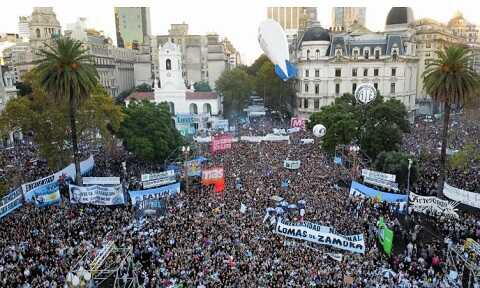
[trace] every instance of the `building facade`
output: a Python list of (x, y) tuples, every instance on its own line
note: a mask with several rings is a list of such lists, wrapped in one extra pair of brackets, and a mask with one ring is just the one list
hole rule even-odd
[(348, 31), (353, 24), (357, 23), (362, 26), (366, 25), (366, 7), (333, 7), (332, 10), (332, 23), (331, 27), (333, 31), (337, 31), (339, 32), (344, 31)]
[[(415, 110), (417, 72), (418, 60), (415, 49), (415, 32), (411, 27), (413, 16), (410, 8), (396, 7), (391, 10), (387, 19), (385, 33), (372, 33), (365, 29), (343, 33), (334, 33), (323, 28), (317, 23), (308, 28), (300, 40), (295, 60), (299, 73), (296, 85), (297, 93), (297, 114), (306, 117), (311, 113), (320, 111), (321, 107), (332, 104), (336, 99), (346, 93), (353, 93), (361, 83), (372, 83), (383, 97), (387, 99), (397, 99), (405, 105), (412, 118)], [(401, 13), (394, 9), (404, 9)]]
[(292, 38), (297, 34), (299, 30), (305, 29), (310, 22), (317, 21), (317, 7), (267, 7), (267, 18), (272, 19), (279, 23), (286, 33), (288, 38)]
[[(184, 23), (180, 24), (172, 24), (170, 29), (168, 35), (162, 35), (156, 36), (152, 43), (152, 58), (155, 78), (159, 79), (159, 69), (158, 56), (156, 54), (160, 47), (170, 41), (178, 46), (181, 51), (182, 59), (182, 72), (188, 88), (196, 82), (204, 81), (209, 83), (211, 88), (214, 89), (216, 81), (224, 70), (230, 67), (230, 62), (233, 61), (232, 56), (232, 50), (239, 54), (231, 42), (228, 48), (225, 45), (225, 41), (221, 39), (216, 33), (210, 33), (206, 35), (192, 35), (188, 34), (188, 24)], [(236, 56), (235, 62), (238, 63), (239, 56)]]
[(14, 98), (17, 94), (17, 90), (15, 86), (14, 78), (14, 74), (12, 72), (7, 70), (5, 66), (0, 66), (0, 112), (2, 112), (6, 105), (9, 100)]
[(117, 46), (121, 48), (138, 49), (139, 46), (145, 45), (149, 45), (151, 32), (150, 17), (150, 7), (115, 7), (114, 9), (117, 41)]

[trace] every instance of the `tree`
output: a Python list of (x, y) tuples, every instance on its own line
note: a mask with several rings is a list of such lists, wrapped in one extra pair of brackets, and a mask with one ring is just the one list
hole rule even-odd
[(127, 150), (133, 153), (139, 158), (149, 162), (158, 161), (162, 162), (170, 155), (176, 151), (183, 143), (183, 139), (174, 126), (168, 106), (166, 103), (157, 104), (146, 101), (138, 102), (133, 100), (125, 110), (126, 117), (120, 128), (120, 134), (124, 140), (124, 144)]
[(412, 165), (410, 171), (410, 187), (414, 184), (416, 180), (418, 171), (417, 162), (413, 160), (411, 156), (405, 153), (396, 151), (390, 151), (386, 152), (381, 152), (377, 157), (374, 164), (375, 169), (383, 172), (396, 175), (396, 181), (399, 185), (399, 188), (402, 190), (406, 189), (407, 185), (408, 177), (408, 169), (409, 159), (412, 159)]
[(224, 71), (220, 77), (216, 82), (216, 88), (219, 93), (223, 95), (224, 99), (223, 105), (224, 107), (224, 113), (227, 115), (231, 115), (232, 113), (241, 112), (246, 106), (253, 89), (254, 83), (254, 79), (243, 70), (238, 68), (236, 68), (229, 71)]
[(428, 64), (423, 74), (424, 87), (427, 93), (431, 96), (433, 100), (443, 104), (444, 112), (442, 134), (442, 143), (440, 157), (440, 165), (438, 189), (437, 194), (442, 197), (446, 170), (446, 151), (448, 143), (448, 131), (450, 119), (450, 114), (452, 106), (461, 106), (477, 95), (477, 90), (480, 86), (479, 76), (473, 69), (471, 65), (472, 57), (472, 53), (469, 49), (459, 46), (451, 46), (435, 52), (437, 57)]
[(248, 66), (247, 70), (248, 74), (252, 76), (256, 76), (262, 66), (265, 62), (271, 62), (265, 54), (263, 54), (257, 58), (252, 65)]
[(153, 90), (151, 86), (152, 85), (150, 85), (146, 83), (143, 83), (135, 87), (135, 91), (140, 92), (152, 92)]
[(409, 124), (407, 120), (407, 112), (405, 107), (400, 101), (391, 99), (384, 101), (384, 98), (379, 95), (373, 102), (367, 105), (357, 104), (352, 94), (346, 94), (341, 97), (336, 99), (332, 105), (323, 107), (319, 112), (313, 113), (310, 117), (309, 127), (310, 129), (317, 124), (322, 124), (327, 128), (322, 143), (322, 147), (328, 151), (333, 152), (336, 146), (342, 144), (347, 145), (353, 142), (357, 142), (365, 153), (374, 160), (380, 152), (387, 151), (398, 150), (402, 139), (402, 133), (409, 131)]
[(475, 162), (480, 161), (480, 153), (474, 144), (467, 144), (459, 151), (455, 153), (451, 156), (449, 158), (449, 166), (451, 169), (455, 169), (463, 172), (467, 170), (470, 166), (471, 164)]
[(193, 86), (195, 92), (210, 92), (213, 90), (210, 87), (209, 83), (206, 81), (201, 81), (199, 82), (195, 82)]
[(274, 110), (283, 111), (287, 110), (287, 103), (292, 104), (295, 92), (292, 88), (292, 82), (290, 81), (286, 83), (281, 80), (275, 73), (275, 69), (273, 64), (270, 60), (266, 59), (263, 63), (256, 75), (255, 80), (255, 87), (257, 94), (262, 95), (264, 99), (266, 106)]
[(39, 64), (35, 69), (39, 76), (39, 82), (49, 96), (53, 97), (56, 103), (61, 105), (67, 101), (70, 121), (70, 131), (73, 156), (75, 165), (76, 175), (75, 181), (78, 185), (82, 185), (80, 170), (80, 156), (78, 150), (78, 141), (76, 117), (77, 112), (80, 106), (90, 95), (97, 85), (99, 76), (87, 49), (82, 48), (82, 42), (63, 37), (58, 37), (52, 45), (45, 44), (45, 48), (41, 49), (39, 53), (41, 57)]

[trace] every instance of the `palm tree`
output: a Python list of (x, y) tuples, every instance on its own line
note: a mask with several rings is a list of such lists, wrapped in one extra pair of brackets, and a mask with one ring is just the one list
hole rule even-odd
[(88, 98), (98, 83), (98, 74), (87, 49), (83, 48), (81, 42), (64, 37), (60, 37), (53, 41), (53, 45), (45, 43), (45, 48), (41, 49), (39, 53), (41, 60), (38, 61), (39, 65), (35, 68), (39, 76), (40, 83), (47, 93), (53, 97), (59, 103), (64, 103), (68, 100), (71, 131), (70, 131), (76, 174), (75, 181), (78, 185), (82, 185), (80, 167), (80, 156), (78, 151), (77, 138), (76, 113), (81, 103)]
[(424, 87), (427, 93), (436, 101), (443, 104), (444, 109), (443, 120), (442, 143), (440, 158), (440, 170), (438, 190), (437, 193), (440, 198), (443, 194), (443, 189), (446, 171), (446, 154), (450, 116), (452, 106), (458, 107), (463, 105), (472, 98), (478, 95), (476, 90), (480, 87), (479, 76), (473, 69), (471, 65), (472, 57), (472, 51), (467, 48), (460, 46), (451, 46), (435, 52), (437, 57), (428, 64), (423, 74)]

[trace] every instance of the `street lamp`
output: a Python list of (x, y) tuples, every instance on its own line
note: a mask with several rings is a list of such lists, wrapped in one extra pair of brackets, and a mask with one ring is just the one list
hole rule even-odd
[(356, 177), (356, 169), (357, 171), (356, 162), (356, 158), (358, 153), (360, 149), (361, 148), (357, 145), (350, 145), (349, 148), (350, 153), (353, 155), (353, 159), (352, 174), (352, 179), (353, 181)]
[(188, 194), (189, 190), (189, 183), (188, 170), (187, 163), (188, 157), (190, 150), (190, 146), (182, 146), (182, 151), (184, 155), (184, 166), (186, 186), (186, 191)]
[(408, 161), (408, 166), (407, 183), (407, 194), (406, 213), (406, 217), (408, 217), (408, 208), (409, 204), (410, 186), (410, 177), (411, 167), (413, 162), (412, 159), (409, 158)]

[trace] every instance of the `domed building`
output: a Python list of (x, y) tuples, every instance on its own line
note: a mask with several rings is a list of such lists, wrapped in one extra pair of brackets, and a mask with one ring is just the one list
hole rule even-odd
[(371, 83), (375, 86), (382, 96), (399, 100), (404, 103), (413, 118), (415, 107), (417, 70), (418, 60), (416, 53), (413, 25), (413, 14), (410, 8), (402, 7), (394, 7), (387, 16), (385, 32), (372, 32), (358, 23), (346, 32), (335, 33), (320, 26), (318, 22), (313, 24), (299, 37), (294, 60), (298, 69), (296, 88), (297, 92), (296, 115), (307, 118), (311, 113), (320, 111), (321, 107), (331, 104), (339, 97), (346, 93), (354, 93), (357, 87), (363, 83)]

